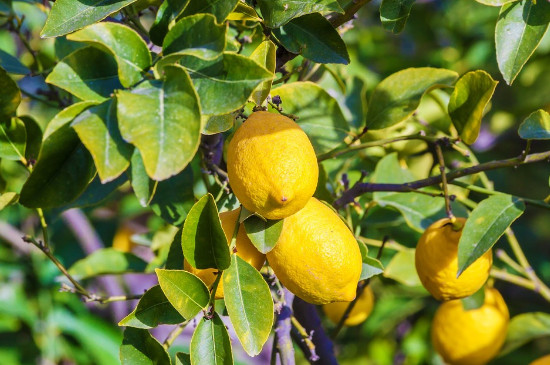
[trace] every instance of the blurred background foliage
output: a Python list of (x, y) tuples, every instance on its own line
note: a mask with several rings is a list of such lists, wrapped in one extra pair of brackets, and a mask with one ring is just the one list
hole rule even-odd
[[(495, 57), (494, 30), (499, 9), (482, 5), (472, 0), (417, 0), (404, 30), (398, 36), (383, 29), (380, 22), (379, 1), (373, 1), (360, 11), (352, 26), (344, 26), (344, 36), (351, 58), (350, 66), (323, 66), (312, 68), (299, 56), (287, 68), (304, 67), (311, 81), (317, 82), (337, 99), (351, 125), (360, 130), (366, 111), (368, 97), (378, 82), (390, 74), (406, 68), (430, 66), (452, 69), (460, 74), (477, 69), (486, 70), (499, 84), (485, 116), (480, 137), (472, 149), (480, 162), (518, 156), (526, 145), (517, 135), (518, 124), (533, 111), (540, 108), (550, 111), (550, 32), (544, 39), (512, 87), (506, 85), (499, 73)], [(122, 335), (116, 323), (133, 309), (135, 301), (112, 304), (82, 303), (76, 295), (59, 292), (60, 277), (56, 267), (39, 252), (17, 249), (0, 239), (0, 363), (4, 365), (35, 364), (116, 364)], [(345, 329), (337, 340), (336, 349), (342, 364), (442, 364), (430, 345), (429, 334), (430, 322), (438, 305), (420, 286), (414, 270), (414, 255), (405, 249), (414, 247), (420, 234), (405, 224), (402, 215), (390, 209), (377, 207), (366, 217), (350, 214), (372, 252), (376, 252), (376, 241), (387, 235), (392, 240), (381, 257), (387, 272), (371, 282), (377, 299), (374, 311), (362, 326)], [(162, 220), (140, 206), (127, 183), (99, 205), (81, 208), (106, 247), (111, 246), (116, 230), (129, 222), (136, 230), (134, 253), (148, 260), (156, 256), (161, 260), (170, 241), (153, 235), (167, 226)], [(425, 177), (431, 170), (433, 162), (424, 142), (408, 141), (324, 162), (323, 166), (328, 176), (330, 190), (339, 191), (344, 171), (351, 183), (358, 179), (361, 169), (372, 173), (377, 162), (387, 153), (395, 152), (417, 177)], [(550, 282), (550, 211), (530, 206), (513, 227), (534, 268), (545, 282)], [(75, 44), (64, 39), (40, 39), (39, 34), (46, 19), (42, 1), (14, 1), (13, 5), (17, 13), (25, 16), (22, 31), (45, 69), (51, 69), (59, 59), (74, 49)], [(548, 195), (550, 170), (544, 163), (513, 169), (496, 170), (486, 173), (497, 190), (525, 197), (540, 199)], [(54, 209), (47, 214), (57, 257), (68, 267), (87, 255), (87, 249), (73, 232), (66, 213)], [(449, 129), (450, 121), (438, 105), (438, 97), (449, 97), (445, 92), (437, 91), (424, 98), (413, 123), (366, 135), (364, 141), (412, 133), (426, 123), (442, 130)], [(512, 315), (536, 311), (549, 312), (548, 303), (534, 292), (498, 281), (495, 286), (503, 293)], [(154, 279), (147, 275), (128, 274), (121, 276), (107, 276), (107, 283), (93, 280), (88, 283), (99, 292), (106, 291), (110, 284), (129, 293), (137, 293), (154, 285)], [(541, 338), (495, 360), (493, 364), (526, 364), (550, 349), (550, 338)], [(0, 50), (18, 58), (27, 67), (35, 61), (15, 33), (6, 28), (5, 18), (0, 16)], [(29, 234), (38, 226), (34, 213), (18, 205), (0, 211), (0, 222), (6, 222)], [(0, 188), (7, 191), (19, 191), (26, 175), (25, 169), (15, 162), (3, 161), (0, 165)], [(57, 105), (51, 105), (25, 97), (19, 114), (31, 115), (42, 128), (58, 111)], [(42, 76), (17, 76), (24, 94), (39, 95), (50, 91)], [(249, 35), (251, 43), (244, 45), (243, 54), (250, 54), (260, 40), (261, 29), (246, 29), (241, 32), (231, 29), (232, 37)], [(268, 357), (247, 358), (242, 351), (235, 356), (241, 364), (266, 364)], [(190, 335), (185, 333), (170, 352), (186, 350)], [(144, 10), (142, 20), (147, 28), (155, 17), (150, 10)], [(199, 177), (194, 188), (197, 198), (205, 193), (204, 183)], [(534, 142), (532, 152), (550, 149), (549, 142)], [(154, 334), (162, 341), (169, 331), (162, 326)], [(468, 198), (479, 202), (484, 196), (473, 193)], [(494, 247), (507, 250), (507, 245), (500, 242)], [(193, 169), (200, 171), (199, 161), (193, 161)], [(240, 43), (231, 39), (237, 49)]]

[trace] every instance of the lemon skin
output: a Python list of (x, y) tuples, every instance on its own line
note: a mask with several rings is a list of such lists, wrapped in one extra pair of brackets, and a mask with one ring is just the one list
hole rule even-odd
[[(361, 296), (357, 299), (353, 308), (344, 322), (344, 326), (356, 326), (364, 322), (370, 314), (374, 305), (374, 295), (370, 286), (367, 286), (361, 294)], [(339, 323), (350, 303), (351, 302), (335, 302), (333, 303), (325, 304), (323, 307), (323, 311), (329, 320), (336, 325)]]
[(113, 239), (112, 246), (115, 249), (121, 252), (131, 252), (136, 243), (131, 241), (131, 237), (135, 232), (131, 229), (125, 225), (118, 228)]
[(545, 356), (544, 356), (535, 360), (528, 365), (550, 365), (550, 354)]

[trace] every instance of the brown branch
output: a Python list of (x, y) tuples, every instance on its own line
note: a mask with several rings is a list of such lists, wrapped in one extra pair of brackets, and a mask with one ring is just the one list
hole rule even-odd
[(372, 0), (352, 0), (351, 2), (345, 10), (343, 14), (339, 14), (331, 19), (330, 20), (331, 24), (336, 28), (353, 19), (354, 19), (356, 13), (365, 5)]

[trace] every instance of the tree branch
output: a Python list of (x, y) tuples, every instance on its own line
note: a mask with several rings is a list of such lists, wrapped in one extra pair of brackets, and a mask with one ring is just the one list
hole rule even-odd
[(330, 20), (331, 24), (336, 28), (353, 19), (356, 13), (365, 5), (372, 0), (352, 0), (350, 4), (345, 8), (344, 14), (339, 14), (331, 19)]

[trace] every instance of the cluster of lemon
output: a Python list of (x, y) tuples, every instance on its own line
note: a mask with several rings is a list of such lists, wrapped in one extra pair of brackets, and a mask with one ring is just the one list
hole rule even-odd
[[(346, 225), (332, 209), (313, 197), (318, 181), (318, 165), (313, 147), (307, 136), (293, 120), (279, 114), (260, 111), (252, 113), (235, 133), (228, 146), (227, 163), (229, 183), (235, 195), (246, 209), (272, 220), (284, 219), (282, 231), (274, 248), (265, 255), (259, 252), (250, 241), (241, 222), (236, 239), (237, 255), (259, 270), (267, 259), (277, 277), (286, 288), (305, 301), (315, 304), (349, 301), (354, 300), (362, 266), (361, 254), (354, 236)], [(219, 214), (223, 230), (229, 242), (240, 213), (239, 209)], [(185, 262), (185, 269), (195, 274), (208, 286), (212, 285), (216, 276), (216, 269), (197, 270)], [(216, 294), (217, 298), (223, 298), (223, 286), (220, 281)]]

